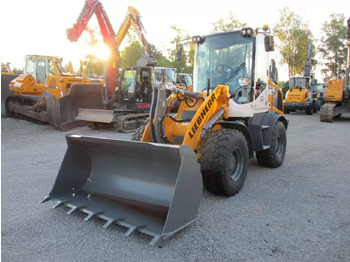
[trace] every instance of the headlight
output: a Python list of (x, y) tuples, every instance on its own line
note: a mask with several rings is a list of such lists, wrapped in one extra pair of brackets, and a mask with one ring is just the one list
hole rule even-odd
[(203, 43), (205, 39), (203, 38), (205, 37), (199, 36), (195, 36), (193, 37), (192, 38), (192, 42), (195, 43), (199, 43), (199, 44)]

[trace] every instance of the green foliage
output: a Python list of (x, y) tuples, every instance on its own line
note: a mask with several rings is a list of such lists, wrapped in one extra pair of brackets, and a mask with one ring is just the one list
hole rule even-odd
[[(178, 72), (191, 73), (193, 72), (194, 52), (194, 46), (193, 44), (189, 44), (183, 47), (183, 52), (180, 60), (177, 60), (176, 56), (177, 50), (175, 49), (168, 49), (169, 58), (171, 62), (171, 66), (169, 67), (176, 68)], [(170, 28), (176, 33), (174, 40), (170, 42), (175, 46), (178, 41), (190, 38), (190, 36), (182, 29), (175, 26), (171, 26)]]
[(143, 48), (140, 43), (139, 41), (133, 41), (130, 45), (125, 48), (121, 53), (121, 67), (127, 67), (136, 66), (137, 62), (138, 59), (142, 56)]
[(23, 69), (15, 68), (13, 68), (12, 71), (14, 74), (23, 74)]
[[(302, 18), (288, 8), (285, 8), (280, 11), (281, 14), (279, 23), (274, 27), (274, 31), (281, 42), (279, 49), (282, 56), (281, 64), (288, 64), (289, 76), (302, 75), (306, 57), (308, 43), (313, 41), (313, 36), (309, 28), (308, 29), (308, 24), (302, 21)], [(312, 65), (314, 65), (318, 62), (314, 59), (315, 53), (315, 48), (313, 45), (313, 50), (311, 58), (312, 60)]]
[(289, 81), (278, 81), (277, 84), (282, 90), (283, 92), (284, 97), (286, 93), (289, 89)]
[(345, 21), (344, 14), (330, 14), (330, 21), (323, 24), (321, 30), (324, 35), (321, 37), (320, 44), (318, 50), (321, 54), (323, 59), (325, 60), (324, 67), (321, 72), (325, 74), (327, 79), (341, 77), (345, 75), (347, 49), (345, 43), (346, 38), (347, 34), (347, 29), (345, 25)]
[(88, 54), (85, 56), (86, 64), (86, 73), (89, 75), (93, 74), (101, 76), (104, 75), (104, 61), (97, 58), (93, 55), (92, 54)]
[(233, 13), (231, 11), (228, 17), (224, 19), (222, 18), (217, 21), (218, 22), (212, 23), (213, 28), (211, 31), (212, 35), (214, 33), (226, 32), (230, 31), (239, 30), (247, 26), (247, 23), (242, 23), (237, 19), (235, 15), (231, 14)]
[(155, 66), (162, 67), (167, 67), (171, 68), (172, 67), (172, 63), (169, 59), (165, 57), (161, 51), (156, 49), (157, 48), (153, 47), (153, 51), (156, 61), (157, 59), (157, 65)]

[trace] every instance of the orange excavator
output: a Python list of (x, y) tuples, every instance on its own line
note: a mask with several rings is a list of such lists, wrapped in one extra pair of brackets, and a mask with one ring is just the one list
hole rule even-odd
[[(110, 127), (114, 126), (120, 132), (131, 131), (144, 123), (147, 117), (151, 102), (151, 97), (150, 93), (147, 95), (139, 93), (142, 88), (151, 90), (152, 71), (157, 62), (154, 57), (151, 45), (148, 43), (143, 33), (144, 29), (140, 19), (140, 13), (134, 8), (129, 5), (127, 15), (116, 35), (101, 2), (97, 0), (87, 0), (79, 16), (77, 21), (72, 28), (67, 29), (67, 36), (70, 41), (77, 41), (80, 36), (85, 29), (92, 15), (96, 15), (104, 42), (110, 50), (110, 56), (106, 62), (105, 82), (105, 86), (101, 85), (79, 84), (73, 86), (70, 95), (62, 99), (57, 99), (47, 92), (47, 100), (50, 108), (49, 117), (50, 124), (61, 130), (68, 130), (81, 125), (89, 125), (95, 127)], [(143, 46), (143, 53), (141, 57), (137, 62), (137, 66), (124, 70), (120, 70), (119, 84), (117, 84), (117, 74), (119, 66), (119, 48), (131, 26), (134, 28)], [(80, 102), (87, 100), (86, 96), (89, 96), (90, 104), (100, 106), (87, 107)], [(124, 87), (127, 83), (127, 88), (126, 93), (121, 89), (116, 86)], [(93, 98), (87, 94), (94, 93)], [(144, 83), (148, 83), (146, 87)]]

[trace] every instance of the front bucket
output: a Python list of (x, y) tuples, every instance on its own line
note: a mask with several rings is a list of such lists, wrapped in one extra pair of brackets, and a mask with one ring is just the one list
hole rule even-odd
[(50, 124), (62, 131), (66, 131), (77, 127), (87, 125), (88, 122), (76, 119), (79, 113), (79, 109), (84, 109), (101, 110), (105, 109), (103, 102), (103, 84), (73, 84), (70, 89), (69, 94), (61, 98), (57, 98), (50, 93), (49, 91), (45, 90), (44, 95), (46, 100), (47, 108), (47, 112)]
[(57, 202), (56, 207), (65, 205), (71, 208), (68, 213), (78, 210), (87, 213), (86, 220), (94, 216), (106, 221), (104, 228), (113, 223), (129, 228), (125, 235), (130, 235), (134, 230), (153, 236), (151, 245), (156, 244), (158, 240), (167, 238), (196, 220), (198, 208), (200, 204), (202, 192), (202, 178), (199, 165), (196, 159), (195, 154), (187, 145), (177, 146), (91, 137), (71, 135), (67, 135), (68, 148), (54, 185), (50, 193), (42, 202), (53, 200)]

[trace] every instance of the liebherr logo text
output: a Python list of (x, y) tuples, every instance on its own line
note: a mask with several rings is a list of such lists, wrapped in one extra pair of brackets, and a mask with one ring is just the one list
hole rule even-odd
[(206, 116), (216, 98), (214, 93), (213, 93), (205, 106), (191, 128), (190, 132), (189, 133), (190, 138), (192, 139), (197, 131), (199, 127), (203, 121), (203, 120)]

